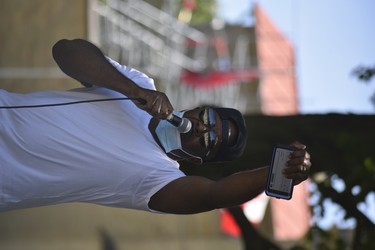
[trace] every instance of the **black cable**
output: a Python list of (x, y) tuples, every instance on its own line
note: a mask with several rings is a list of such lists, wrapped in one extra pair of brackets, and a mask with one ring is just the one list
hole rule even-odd
[(145, 101), (143, 99), (139, 98), (129, 98), (126, 97), (122, 98), (114, 98), (102, 99), (84, 100), (72, 102), (58, 103), (49, 104), (29, 105), (9, 106), (0, 106), (0, 109), (13, 109), (32, 108), (40, 108), (44, 107), (61, 106), (77, 104), (86, 103), (101, 102), (110, 101), (129, 100), (136, 100), (140, 102), (142, 105)]

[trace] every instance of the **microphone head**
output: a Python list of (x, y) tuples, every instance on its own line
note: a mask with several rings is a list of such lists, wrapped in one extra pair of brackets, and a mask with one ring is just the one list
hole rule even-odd
[(192, 127), (192, 124), (190, 120), (186, 118), (182, 118), (182, 120), (177, 128), (180, 133), (186, 133), (190, 131)]

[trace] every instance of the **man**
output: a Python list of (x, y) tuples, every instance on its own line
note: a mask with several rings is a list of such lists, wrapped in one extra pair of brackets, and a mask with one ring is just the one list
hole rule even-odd
[[(166, 213), (185, 214), (197, 213), (219, 208), (239, 205), (255, 197), (265, 189), (268, 167), (238, 173), (217, 181), (197, 176), (186, 176), (179, 170), (177, 161), (186, 160), (199, 164), (204, 162), (227, 161), (238, 157), (243, 153), (246, 143), (246, 129), (242, 115), (236, 110), (232, 109), (201, 107), (183, 112), (174, 112), (175, 115), (188, 119), (192, 124), (189, 132), (180, 134), (166, 119), (172, 116), (173, 107), (164, 93), (156, 91), (152, 80), (142, 73), (106, 58), (96, 46), (84, 40), (60, 40), (53, 47), (53, 57), (64, 72), (85, 85), (92, 87), (70, 91), (45, 91), (26, 94), (14, 94), (4, 91), (0, 91), (0, 148), (1, 152), (0, 165), (0, 211), (71, 202), (87, 202), (103, 205)], [(305, 180), (311, 165), (309, 155), (305, 150), (305, 146), (294, 142), (296, 150), (291, 157), (284, 175), (295, 180), (296, 185)], [(76, 103), (87, 100), (96, 101), (92, 103)], [(124, 97), (132, 100), (117, 100)], [(55, 104), (64, 106), (49, 106)]]

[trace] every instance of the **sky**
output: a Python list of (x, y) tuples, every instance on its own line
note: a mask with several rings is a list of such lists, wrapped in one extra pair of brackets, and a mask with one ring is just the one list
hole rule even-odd
[[(251, 10), (254, 3), (258, 3), (273, 21), (275, 25), (289, 40), (294, 45), (296, 57), (297, 87), (299, 92), (300, 112), (304, 114), (322, 114), (334, 112), (338, 113), (375, 114), (375, 107), (370, 100), (371, 96), (375, 94), (375, 77), (367, 84), (360, 81), (351, 73), (359, 65), (375, 67), (375, 31), (374, 27), (375, 19), (375, 0), (316, 0), (312, 1), (292, 0), (219, 0), (219, 16), (231, 23), (240, 23), (246, 25), (253, 25), (254, 21), (251, 15)], [(326, 201), (327, 213), (326, 219), (316, 218), (320, 227), (329, 228), (334, 224), (342, 228), (350, 228), (354, 226), (354, 220), (345, 221), (343, 211), (330, 201)], [(375, 194), (371, 193), (367, 198), (365, 204), (361, 204), (360, 210), (367, 214), (371, 220), (375, 222), (375, 214), (367, 211), (375, 211)], [(336, 180), (337, 189), (340, 189), (340, 182)]]
[(296, 55), (297, 86), (299, 93), (300, 113), (305, 114), (321, 114), (333, 112), (340, 113), (369, 114), (375, 114), (375, 106), (371, 103), (370, 98), (375, 92), (375, 78), (367, 84), (358, 80), (351, 72), (359, 65), (368, 66), (375, 66), (375, 31), (373, 27), (375, 20), (375, 1), (371, 0), (316, 0), (312, 1), (292, 0), (219, 0), (219, 15), (227, 21), (248, 24), (252, 24), (251, 9), (253, 4), (258, 3), (265, 11), (274, 23), (294, 46)]

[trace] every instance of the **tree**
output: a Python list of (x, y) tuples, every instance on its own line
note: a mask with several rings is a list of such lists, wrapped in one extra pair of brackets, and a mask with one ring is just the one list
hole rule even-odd
[(191, 24), (194, 25), (206, 24), (211, 22), (215, 14), (216, 10), (216, 0), (195, 0), (197, 8), (193, 11), (192, 16)]
[[(359, 66), (353, 70), (352, 73), (354, 75), (360, 80), (366, 83), (369, 83), (374, 76), (375, 74), (375, 66), (371, 67), (367, 66)], [(374, 93), (371, 98), (371, 101), (375, 108), (375, 93)]]
[[(375, 115), (360, 115), (328, 114), (326, 115), (311, 115), (281, 116), (277, 117), (271, 116), (254, 115), (246, 117), (248, 131), (248, 145), (243, 157), (233, 162), (224, 164), (209, 164), (204, 167), (196, 167), (182, 168), (189, 174), (198, 174), (214, 179), (219, 179), (234, 172), (261, 166), (269, 162), (272, 146), (278, 143), (286, 143), (298, 140), (307, 145), (312, 157), (313, 166), (310, 173), (312, 178), (318, 174), (325, 177), (317, 182), (318, 190), (321, 194), (321, 198), (316, 206), (319, 206), (324, 214), (323, 200), (329, 199), (338, 204), (345, 210), (347, 218), (355, 218), (356, 222), (355, 236), (351, 249), (375, 249), (375, 231), (374, 223), (359, 210), (357, 205), (362, 202), (369, 193), (375, 191), (375, 149), (374, 145), (375, 139)], [(332, 179), (334, 175), (343, 180), (345, 185), (344, 190), (338, 192), (332, 185)], [(252, 239), (260, 236), (247, 234), (243, 237)], [(354, 188), (358, 191), (352, 194)]]
[[(181, 20), (186, 21), (192, 25), (198, 25), (210, 23), (214, 17), (216, 12), (216, 7), (217, 1), (215, 0), (156, 0), (144, 0), (151, 4), (160, 9), (164, 9), (164, 11), (167, 11), (170, 15), (177, 16), (181, 15), (182, 12), (189, 16), (188, 20)], [(167, 10), (162, 6), (169, 6), (169, 10)]]
[(361, 66), (359, 66), (353, 70), (353, 74), (357, 76), (359, 80), (365, 81), (367, 82), (371, 80), (371, 79), (375, 74), (375, 67), (371, 68), (372, 67)]

